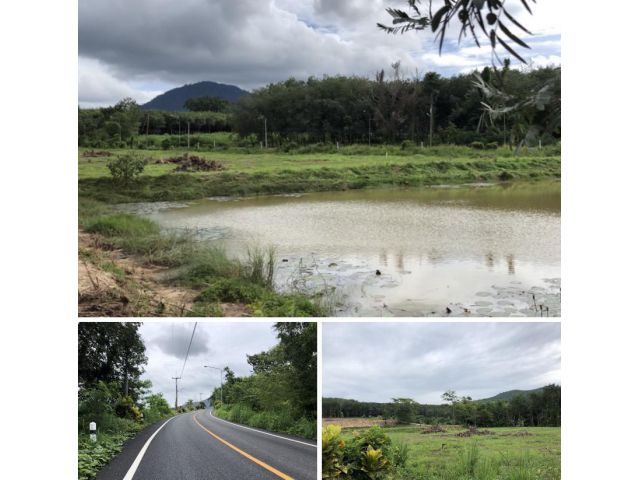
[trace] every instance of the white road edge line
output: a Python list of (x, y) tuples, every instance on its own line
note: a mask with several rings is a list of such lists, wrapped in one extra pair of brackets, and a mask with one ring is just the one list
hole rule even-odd
[[(212, 410), (209, 410), (211, 417), (219, 421), (225, 422), (230, 424), (236, 427), (245, 429), (249, 430), (266, 435), (297, 443), (315, 448), (317, 448), (317, 444), (312, 444), (274, 434), (241, 425), (231, 422), (225, 420), (215, 416), (212, 414)], [(124, 480), (130, 480), (129, 478)]]
[(126, 474), (123, 478), (123, 480), (132, 480), (142, 459), (146, 452), (151, 442), (154, 438), (165, 425), (177, 416), (173, 416), (162, 424), (153, 434), (146, 442), (140, 451), (132, 464)]

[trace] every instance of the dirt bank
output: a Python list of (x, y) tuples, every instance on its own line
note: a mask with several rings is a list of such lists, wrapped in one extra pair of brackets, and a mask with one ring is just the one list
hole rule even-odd
[[(97, 236), (79, 230), (78, 241), (78, 315), (82, 317), (174, 316), (185, 316), (191, 314), (196, 291), (167, 283), (164, 278), (168, 269), (151, 265), (147, 265), (134, 257), (125, 254), (119, 250), (107, 250), (100, 243)], [(237, 317), (250, 315), (250, 311), (245, 305), (234, 303), (220, 303), (223, 316)]]

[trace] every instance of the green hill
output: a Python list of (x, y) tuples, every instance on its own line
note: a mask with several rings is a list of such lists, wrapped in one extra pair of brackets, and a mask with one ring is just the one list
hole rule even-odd
[(544, 389), (540, 388), (529, 390), (511, 390), (504, 392), (502, 392), (492, 397), (483, 399), (480, 401), (489, 401), (506, 400), (510, 400), (516, 396), (520, 395), (527, 396), (531, 394), (540, 392)]
[(181, 111), (185, 111), (184, 103), (187, 99), (195, 97), (210, 96), (215, 96), (231, 102), (235, 102), (240, 98), (249, 93), (236, 86), (207, 81), (203, 81), (172, 89), (156, 97), (147, 103), (140, 106), (143, 110)]

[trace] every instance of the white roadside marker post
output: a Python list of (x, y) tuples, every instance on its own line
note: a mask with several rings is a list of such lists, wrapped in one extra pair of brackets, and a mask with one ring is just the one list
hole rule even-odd
[(90, 439), (92, 442), (96, 442), (97, 441), (96, 428), (96, 423), (94, 422), (90, 422), (89, 426), (90, 432)]

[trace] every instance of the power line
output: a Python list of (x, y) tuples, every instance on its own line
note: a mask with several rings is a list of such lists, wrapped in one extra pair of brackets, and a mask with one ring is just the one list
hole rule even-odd
[(183, 375), (184, 371), (189, 354), (192, 343), (195, 333), (197, 325), (197, 322), (195, 322), (194, 327), (192, 333), (187, 351), (180, 376), (181, 378)]

